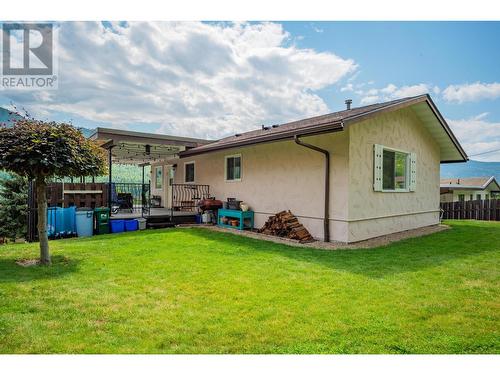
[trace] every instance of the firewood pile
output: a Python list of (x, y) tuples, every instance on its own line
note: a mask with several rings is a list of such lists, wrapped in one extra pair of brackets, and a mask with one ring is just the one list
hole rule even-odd
[(258, 230), (259, 233), (298, 240), (302, 243), (313, 241), (313, 238), (308, 231), (290, 211), (282, 211), (270, 217), (263, 227)]

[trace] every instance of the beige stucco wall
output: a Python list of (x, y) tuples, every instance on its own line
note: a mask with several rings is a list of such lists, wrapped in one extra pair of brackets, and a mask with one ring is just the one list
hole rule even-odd
[[(375, 117), (349, 126), (349, 205), (348, 209), (349, 229), (348, 240), (352, 242), (399, 231), (435, 224), (439, 223), (440, 171), (440, 152), (437, 144), (420, 122), (418, 118), (411, 109), (407, 108)], [(409, 152), (415, 152), (417, 159), (417, 169), (416, 188), (414, 192), (374, 192), (373, 187), (373, 144), (379, 144), (389, 147)]]
[[(331, 154), (331, 174), (330, 231), (332, 241), (353, 242), (386, 234), (439, 223), (439, 147), (421, 124), (411, 109), (404, 109), (392, 113), (380, 115), (373, 119), (350, 125), (342, 132), (302, 138), (307, 142), (329, 150)], [(262, 227), (268, 216), (283, 210), (291, 210), (317, 239), (323, 239), (324, 155), (297, 145), (292, 141), (283, 141), (211, 153), (176, 160), (175, 183), (184, 183), (184, 163), (195, 161), (195, 184), (209, 184), (211, 195), (222, 200), (232, 197), (245, 201), (255, 213), (255, 227)], [(373, 147), (375, 143), (417, 154), (417, 184), (415, 192), (401, 193), (373, 192)], [(224, 156), (242, 154), (242, 179), (237, 182), (225, 182), (224, 177)]]
[[(292, 140), (229, 150), (225, 152), (216, 152), (178, 160), (175, 178), (175, 183), (184, 183), (184, 162), (195, 161), (195, 184), (210, 184), (210, 191), (217, 199), (226, 200), (229, 196), (247, 202), (255, 213), (255, 227), (261, 227), (269, 216), (281, 211), (290, 209), (308, 229), (315, 238), (322, 239), (323, 235), (324, 189), (324, 155), (297, 145)], [(303, 140), (327, 149), (331, 152), (331, 181), (332, 191), (330, 207), (330, 215), (332, 219), (330, 225), (332, 238), (341, 241), (347, 241), (347, 219), (348, 183), (348, 131), (304, 138)], [(242, 174), (241, 181), (229, 182), (224, 181), (224, 156), (242, 154)]]

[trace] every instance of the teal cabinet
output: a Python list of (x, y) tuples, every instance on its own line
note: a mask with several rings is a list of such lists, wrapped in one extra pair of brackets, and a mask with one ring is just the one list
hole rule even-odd
[[(218, 209), (218, 216), (217, 220), (218, 226), (223, 227), (232, 228), (236, 228), (240, 230), (249, 229), (253, 229), (254, 225), (254, 211), (246, 211), (223, 209)], [(235, 219), (239, 220), (239, 226), (235, 227), (229, 224), (222, 223), (222, 217), (225, 217), (229, 219)]]

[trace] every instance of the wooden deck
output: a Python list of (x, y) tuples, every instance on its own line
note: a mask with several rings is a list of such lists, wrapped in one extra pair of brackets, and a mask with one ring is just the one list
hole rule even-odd
[(171, 211), (170, 209), (162, 208), (151, 208), (149, 214), (143, 216), (140, 208), (131, 213), (123, 210), (116, 214), (111, 216), (111, 220), (122, 220), (142, 218), (146, 218), (146, 224), (148, 228), (156, 228), (171, 227), (179, 224), (194, 223), (196, 219), (195, 218), (196, 212), (192, 211)]

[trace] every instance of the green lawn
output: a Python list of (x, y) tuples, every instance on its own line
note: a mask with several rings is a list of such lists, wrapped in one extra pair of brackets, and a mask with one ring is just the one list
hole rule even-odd
[(292, 247), (201, 229), (158, 230), (51, 242), (54, 263), (52, 267), (21, 268), (14, 263), (15, 259), (36, 257), (38, 244), (0, 246), (0, 353), (500, 353), (500, 223), (462, 221), (452, 223), (452, 229), (425, 237), (407, 240), (377, 249), (328, 251)]

